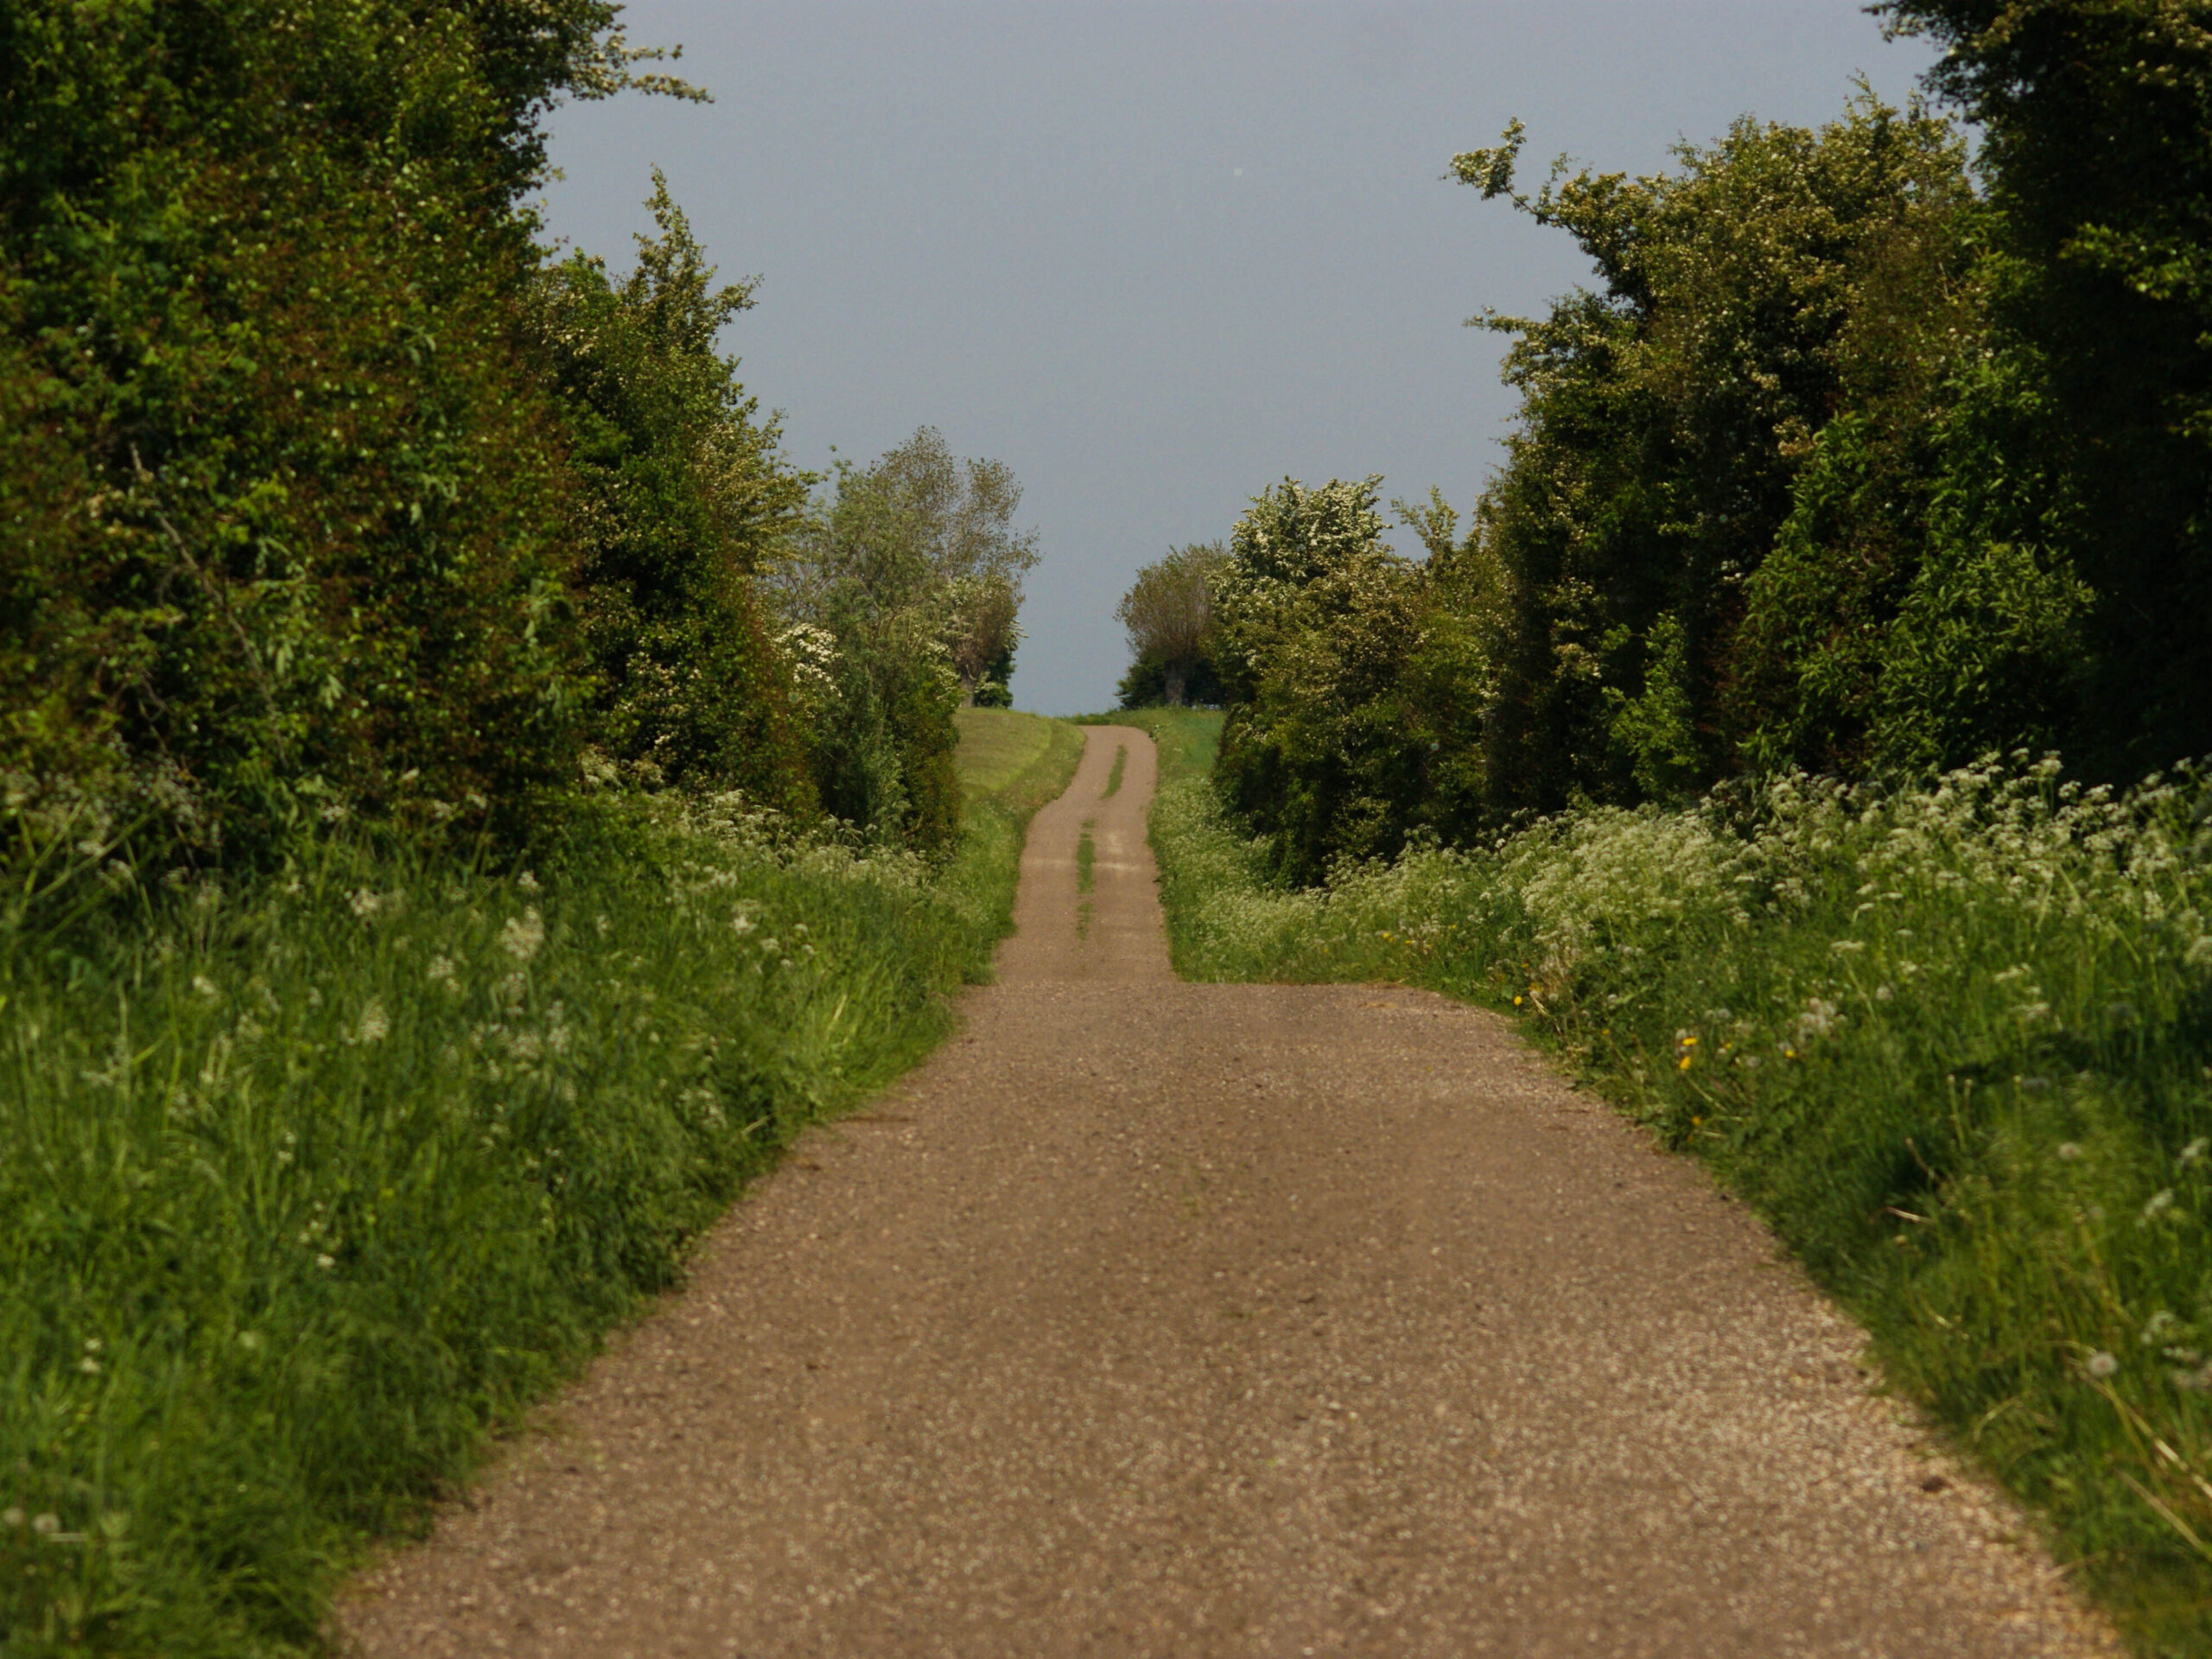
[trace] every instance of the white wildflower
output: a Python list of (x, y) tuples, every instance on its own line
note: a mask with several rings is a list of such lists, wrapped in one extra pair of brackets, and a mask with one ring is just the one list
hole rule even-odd
[(541, 947), (546, 935), (538, 911), (533, 906), (518, 918), (511, 918), (503, 927), (500, 937), (501, 947), (520, 964), (528, 964)]
[(2112, 1353), (2099, 1350), (2091, 1355), (2085, 1363), (2085, 1369), (2091, 1376), (2099, 1379), (2107, 1378), (2115, 1373), (2119, 1367), (2119, 1361)]

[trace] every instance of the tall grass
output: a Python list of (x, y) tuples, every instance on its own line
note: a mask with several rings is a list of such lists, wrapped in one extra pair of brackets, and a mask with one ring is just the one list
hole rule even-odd
[(1390, 864), (1345, 867), (1313, 892), (1267, 888), (1255, 849), (1222, 818), (1202, 772), (1206, 731), (1195, 716), (1166, 716), (1154, 830), (1179, 969), (1195, 978), (1402, 979), (1522, 1011), (1580, 1071), (1671, 1143), (1707, 1159), (1869, 1327), (1890, 1379), (1929, 1405), (1964, 1445), (2050, 1519), (2056, 1543), (2148, 1654), (2212, 1651), (2212, 792), (2200, 779), (2154, 779), (2121, 798), (2060, 784), (2055, 766), (2022, 757), (1957, 772), (1922, 790), (1852, 789), (1789, 777), (1681, 812), (1588, 810), (1541, 823), (1473, 850), (1415, 849)]
[(912, 1061), (948, 1028), (945, 993), (983, 972), (1009, 914), (1022, 821), (1072, 770), (1074, 734), (1052, 740), (1002, 788), (970, 799), (969, 838), (950, 868), (791, 838), (734, 801), (610, 805), (583, 820), (530, 872), (495, 875), (332, 848), (267, 884), (149, 883), (132, 919), (0, 938), (0, 1616), (7, 1654), (269, 1655), (315, 1650), (332, 1588), (370, 1536), (414, 1527), (528, 1404), (589, 1356), (604, 1332), (680, 1276), (686, 1244), (804, 1123), (862, 1095)]

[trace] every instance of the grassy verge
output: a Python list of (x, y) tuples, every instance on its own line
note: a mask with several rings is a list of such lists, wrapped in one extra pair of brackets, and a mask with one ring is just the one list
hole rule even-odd
[(1072, 771), (1076, 735), (1040, 721), (976, 775), (967, 841), (949, 868), (788, 840), (732, 802), (609, 805), (575, 827), (531, 875), (496, 876), (336, 851), (252, 890), (151, 884), (135, 924), (67, 936), (0, 935), (0, 1648), (9, 1654), (270, 1655), (316, 1650), (329, 1592), (371, 1535), (409, 1529), (477, 1462), (493, 1435), (589, 1356), (606, 1331), (679, 1276), (686, 1243), (804, 1124), (880, 1086), (945, 1033), (948, 991), (983, 975), (1009, 913), (1022, 823)]
[(1414, 850), (1391, 865), (1348, 868), (1315, 892), (1274, 891), (1206, 787), (1207, 716), (1147, 715), (1161, 743), (1163, 778), (1152, 822), (1178, 969), (1192, 978), (1402, 979), (1517, 1011), (1586, 1078), (1746, 1197), (1871, 1332), (1890, 1379), (1928, 1405), (1964, 1446), (2050, 1520), (2056, 1544), (2147, 1655), (2212, 1651), (2212, 801), (2201, 785), (2152, 784), (2123, 799), (2075, 793), (2026, 762), (1959, 772), (1923, 791), (1885, 794), (1791, 779), (1695, 810), (1574, 813), (1470, 851)]

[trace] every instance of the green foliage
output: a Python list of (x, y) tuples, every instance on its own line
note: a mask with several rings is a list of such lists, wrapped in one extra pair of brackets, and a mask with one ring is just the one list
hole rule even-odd
[[(1211, 656), (1203, 654), (1183, 666), (1180, 679), (1171, 686), (1170, 664), (1156, 657), (1136, 656), (1116, 687), (1116, 706), (1128, 710), (1155, 707), (1220, 707), (1224, 696)], [(1170, 694), (1179, 690), (1179, 698)]]
[(804, 505), (809, 480), (781, 462), (775, 422), (763, 422), (715, 344), (721, 328), (753, 302), (747, 286), (714, 287), (714, 275), (657, 169), (650, 206), (660, 234), (639, 238), (637, 268), (618, 285), (598, 262), (578, 254), (546, 276), (538, 318), (577, 434), (573, 460), (580, 478), (578, 589), (582, 636), (598, 678), (592, 734), (607, 756), (657, 781), (743, 790), (756, 801), (785, 810), (804, 810), (811, 799), (788, 702), (790, 671), (767, 635), (752, 582)]
[(1418, 769), (1392, 692), (1415, 626), (1414, 570), (1381, 541), (1385, 521), (1375, 509), (1376, 480), (1308, 489), (1292, 480), (1260, 495), (1231, 533), (1230, 557), (1215, 582), (1216, 657), (1228, 702), (1217, 772), (1224, 798), (1269, 838), (1274, 866), (1290, 879), (1313, 879), (1335, 857), (1392, 853), (1404, 834), (1404, 809), (1418, 791)]
[(1010, 672), (1022, 575), (1037, 561), (1033, 533), (1014, 529), (1020, 487), (1001, 462), (954, 460), (939, 433), (927, 427), (866, 468), (841, 461), (830, 493), (794, 537), (791, 556), (772, 577), (791, 650), (801, 659), (801, 695), (813, 734), (813, 771), (823, 808), (867, 836), (941, 856), (958, 836), (960, 797), (953, 770), (954, 709), (972, 699), (995, 667)]
[[(1497, 658), (1500, 683), (1485, 731), (1487, 783), (1494, 810), (1681, 793), (1732, 765), (1728, 693), (1746, 674), (1735, 659), (1745, 594), (1796, 505), (1793, 488), (1819, 434), (1854, 384), (1897, 355), (1889, 334), (1859, 321), (1899, 285), (1893, 269), (1936, 245), (1970, 200), (1959, 139), (1916, 106), (1900, 112), (1862, 94), (1839, 121), (1816, 131), (1741, 120), (1711, 149), (1681, 148), (1676, 174), (1637, 179), (1558, 168), (1533, 199), (1514, 193), (1518, 129), (1500, 147), (1458, 157), (1459, 177), (1572, 234), (1597, 265), (1603, 291), (1569, 295), (1545, 319), (1478, 318), (1515, 336), (1504, 375), (1523, 395), (1522, 423), (1480, 512), (1484, 547), (1503, 567), (1509, 613)], [(1738, 721), (1765, 713), (1736, 697)]]
[(533, 257), (515, 197), (542, 167), (541, 115), (556, 96), (612, 91), (633, 56), (607, 32), (614, 8), (594, 0), (442, 8), (313, 3), (303, 6), (11, 6), (0, 27), (0, 768), (52, 788), (135, 789), (171, 839), (253, 857), (316, 815), (356, 810), (429, 829), (443, 819), (512, 832), (530, 822), (534, 798), (571, 774), (582, 666), (567, 617), (566, 480), (559, 413), (531, 373), (517, 300)]
[(2057, 763), (1985, 765), (1898, 790), (1783, 775), (1678, 810), (1586, 807), (1461, 850), (1413, 847), (1394, 861), (1338, 866), (1324, 887), (1287, 891), (1269, 880), (1270, 846), (1244, 835), (1208, 789), (1202, 729), (1166, 732), (1152, 830), (1178, 970), (1195, 979), (1403, 980), (1521, 1011), (1590, 1080), (1745, 1196), (1872, 1332), (1888, 1374), (2054, 1524), (2061, 1552), (2152, 1654), (2199, 1654), (2212, 1638), (2212, 1568), (2193, 1540), (2212, 1533), (2212, 1268), (2202, 1246), (2212, 1209), (2212, 852), (2205, 782), (2152, 783), (2122, 798), (2060, 783)]
[(1287, 881), (1314, 880), (1335, 859), (1392, 855), (1414, 834), (1459, 834), (1480, 804), (1482, 702), (1490, 692), (1498, 584), (1495, 565), (1478, 540), (1455, 542), (1457, 518), (1438, 496), (1422, 508), (1396, 507), (1430, 549), (1427, 562), (1416, 565), (1387, 548), (1372, 480), (1309, 490), (1294, 479), (1257, 498), (1231, 536), (1229, 559), (1215, 577), (1212, 647), (1227, 712), (1217, 772), (1225, 802), (1268, 842), (1272, 869)]
[[(1626, 757), (1632, 779), (1645, 798), (1662, 800), (1679, 798), (1694, 789), (1699, 770), (1687, 634), (1672, 613), (1662, 612), (1647, 630), (1642, 690), (1632, 697), (1615, 685), (1600, 687), (1606, 708), (1607, 734), (1618, 751)], [(1607, 647), (1615, 653), (1628, 644), (1628, 630), (1621, 627), (1607, 637)]]
[(2181, 755), (2212, 752), (2212, 655), (2200, 645), (2212, 630), (2212, 62), (2196, 9), (2160, 0), (1897, 0), (1881, 8), (1897, 27), (1932, 35), (1944, 50), (1930, 79), (1980, 125), (1993, 208), (1989, 274), (1999, 351), (2032, 362), (2047, 383), (2050, 419), (2032, 461), (2058, 475), (2081, 504), (2069, 562), (2094, 599), (2082, 621), (2082, 683), (2069, 725), (2069, 759), (2096, 775), (2126, 779)]
[(1212, 589), (1226, 562), (1227, 552), (1220, 543), (1188, 544), (1141, 569), (1115, 613), (1128, 631), (1134, 661), (1118, 692), (1123, 708), (1159, 702), (1172, 707), (1220, 702), (1220, 682), (1212, 653)]
[(947, 865), (810, 842), (736, 796), (595, 797), (571, 817), (537, 874), (507, 878), (327, 843), (276, 876), (226, 889), (210, 880), (149, 892), (119, 876), (133, 913), (57, 932), (0, 931), (0, 1650), (22, 1657), (67, 1654), (271, 1655), (317, 1650), (330, 1596), (371, 1535), (415, 1527), (533, 1400), (590, 1357), (601, 1335), (681, 1274), (685, 1244), (804, 1124), (856, 1099), (911, 1061), (949, 1026), (943, 993), (988, 973), (991, 948), (1008, 927), (1024, 822), (1073, 772), (1077, 734), (1039, 721), (1039, 741), (971, 796), (970, 832)]

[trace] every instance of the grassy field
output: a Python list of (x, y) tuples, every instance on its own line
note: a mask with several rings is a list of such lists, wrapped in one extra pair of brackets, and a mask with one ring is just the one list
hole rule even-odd
[(969, 797), (995, 797), (1042, 761), (1057, 740), (1063, 753), (1080, 757), (1081, 737), (1064, 722), (1009, 710), (963, 708), (956, 715), (960, 740), (957, 754), (963, 785)]
[(1688, 811), (1582, 810), (1465, 851), (1418, 850), (1301, 893), (1269, 887), (1255, 848), (1223, 819), (1205, 779), (1219, 716), (1155, 711), (1131, 717), (1159, 735), (1163, 772), (1152, 822), (1177, 969), (1196, 979), (1388, 979), (1426, 985), (1515, 1013), (1586, 1080), (1745, 1196), (1871, 1332), (1885, 1372), (2049, 1522), (2056, 1548), (2148, 1655), (2212, 1653), (2212, 795), (2196, 779), (2154, 781), (2121, 799), (2060, 785), (2051, 766), (2018, 758), (1891, 794), (1788, 779)]
[(1052, 721), (989, 714), (965, 718), (969, 832), (949, 868), (795, 839), (734, 801), (608, 804), (524, 873), (420, 866), (340, 848), (254, 887), (118, 878), (135, 913), (54, 934), (15, 919), (0, 944), (0, 1649), (16, 1659), (68, 1654), (271, 1655), (318, 1651), (327, 1596), (371, 1537), (414, 1528), (530, 1404), (588, 1358), (607, 1331), (680, 1278), (686, 1244), (804, 1124), (855, 1101), (913, 1062), (950, 1028), (946, 994), (983, 976), (1009, 917), (1023, 823), (1071, 774), (1080, 735)]

